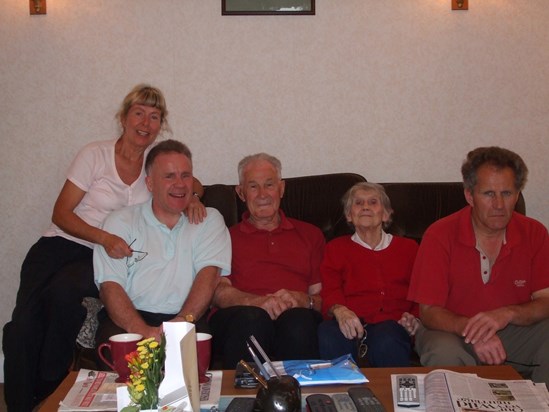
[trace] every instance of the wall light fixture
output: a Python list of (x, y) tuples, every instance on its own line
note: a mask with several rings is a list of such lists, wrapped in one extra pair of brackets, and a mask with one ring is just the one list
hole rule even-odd
[(468, 10), (468, 0), (451, 0), (452, 6), (452, 10)]
[(29, 6), (30, 14), (33, 15), (42, 15), (46, 14), (47, 9), (46, 8), (46, 0), (29, 0)]

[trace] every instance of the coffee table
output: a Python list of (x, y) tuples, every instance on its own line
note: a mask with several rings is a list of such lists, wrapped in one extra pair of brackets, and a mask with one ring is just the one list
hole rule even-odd
[[(425, 373), (438, 368), (418, 367), (410, 367), (408, 368), (367, 368), (361, 369), (370, 382), (366, 384), (373, 391), (388, 412), (393, 411), (393, 405), (391, 383), (390, 378), (392, 374)], [(443, 369), (446, 369), (464, 373), (474, 373), (481, 377), (496, 379), (521, 379), (521, 376), (510, 366), (505, 365), (501, 366), (448, 367)], [(52, 395), (43, 403), (39, 410), (41, 412), (53, 412), (58, 410), (59, 404), (64, 398), (72, 386), (77, 376), (77, 372), (71, 372)], [(223, 396), (255, 396), (257, 389), (236, 389), (233, 384), (234, 378), (234, 370), (224, 370), (223, 375), (221, 394)], [(326, 385), (324, 386), (302, 387), (302, 393), (320, 393), (318, 392), (330, 393), (345, 392), (351, 385)]]

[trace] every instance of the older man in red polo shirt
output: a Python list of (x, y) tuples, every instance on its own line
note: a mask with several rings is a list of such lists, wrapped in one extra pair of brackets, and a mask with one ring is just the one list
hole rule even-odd
[(317, 325), (321, 321), (320, 268), (325, 242), (323, 235), (317, 227), (308, 223), (286, 217), (283, 211), (279, 209), (281, 199), (284, 193), (285, 183), (281, 178), (281, 165), (279, 159), (264, 153), (245, 157), (238, 165), (239, 184), (236, 188), (238, 196), (246, 203), (248, 211), (243, 214), (242, 221), (230, 229), (233, 250), (231, 275), (222, 280), (216, 290), (213, 303), (219, 308), (209, 320), (214, 337), (214, 351), (223, 357), (223, 368), (234, 368), (240, 359), (250, 359), (245, 340), (253, 334), (269, 355), (277, 359), (303, 359), (318, 358)]

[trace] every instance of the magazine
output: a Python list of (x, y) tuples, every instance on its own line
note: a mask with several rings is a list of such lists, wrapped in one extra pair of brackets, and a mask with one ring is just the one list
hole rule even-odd
[(414, 374), (418, 379), (418, 386), (420, 398), (420, 407), (397, 407), (397, 374), (391, 375), (391, 380), (393, 396), (394, 410), (399, 412), (406, 411), (444, 412), (452, 411), (461, 412), (500, 411), (504, 412), (541, 411), (549, 411), (549, 392), (544, 384), (535, 384), (529, 380), (501, 380), (481, 378), (476, 375), (460, 373), (447, 370), (435, 370), (427, 374)]

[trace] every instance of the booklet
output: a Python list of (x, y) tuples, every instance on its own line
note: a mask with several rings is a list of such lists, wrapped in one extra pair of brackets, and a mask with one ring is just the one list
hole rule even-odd
[(413, 411), (439, 412), (455, 411), (463, 412), (484, 411), (520, 412), (525, 411), (540, 412), (549, 411), (549, 392), (544, 384), (535, 384), (529, 380), (501, 380), (481, 378), (473, 374), (468, 374), (439, 369), (426, 374), (415, 374), (418, 379), (418, 386), (420, 397), (420, 407), (397, 407), (397, 374), (391, 375), (394, 408), (396, 412)]
[[(350, 354), (348, 354), (332, 360), (300, 360), (276, 361), (271, 363), (280, 375), (290, 375), (297, 379), (301, 386), (327, 385), (330, 384), (357, 384), (369, 382), (368, 380), (362, 373), (353, 360)], [(271, 370), (267, 362), (264, 366), (271, 376), (275, 376), (275, 372)]]

